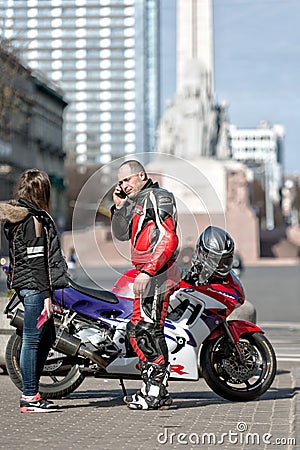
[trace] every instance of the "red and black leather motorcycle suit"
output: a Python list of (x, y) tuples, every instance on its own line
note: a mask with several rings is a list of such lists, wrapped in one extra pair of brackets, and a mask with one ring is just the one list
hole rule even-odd
[(178, 238), (176, 233), (177, 215), (175, 200), (173, 194), (159, 187), (158, 183), (154, 183), (149, 178), (144, 187), (133, 199), (129, 199), (123, 207), (119, 209), (112, 207), (112, 233), (120, 241), (131, 240), (131, 259), (138, 273), (143, 272), (151, 276), (147, 291), (145, 296), (136, 296), (134, 300), (134, 307), (130, 322), (127, 327), (127, 334), (134, 349), (142, 363), (147, 362), (159, 365), (162, 369), (168, 366), (168, 352), (163, 330), (171, 293), (178, 288), (180, 276), (175, 259), (175, 254), (178, 244)]

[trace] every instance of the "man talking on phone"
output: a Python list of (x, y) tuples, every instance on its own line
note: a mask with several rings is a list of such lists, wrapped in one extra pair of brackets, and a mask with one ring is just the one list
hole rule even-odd
[(142, 388), (133, 395), (125, 397), (124, 401), (130, 409), (164, 409), (169, 407), (172, 401), (167, 390), (167, 383), (170, 373), (168, 357), (168, 351), (163, 330), (169, 302), (170, 295), (178, 288), (179, 273), (175, 260), (175, 253), (178, 243), (178, 238), (176, 233), (177, 217), (175, 200), (173, 194), (159, 187), (158, 183), (151, 180), (140, 162), (135, 160), (128, 160), (119, 167), (118, 174), (118, 182), (113, 194), (114, 204), (112, 208), (112, 233), (120, 241), (131, 240), (131, 258), (137, 273), (133, 288), (135, 294), (133, 312), (127, 327), (127, 335), (134, 350), (139, 358), (142, 382)]

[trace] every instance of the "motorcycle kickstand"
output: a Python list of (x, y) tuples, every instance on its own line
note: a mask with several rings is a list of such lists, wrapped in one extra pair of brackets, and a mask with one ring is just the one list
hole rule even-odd
[(119, 379), (120, 383), (120, 384), (122, 388), (124, 398), (125, 397), (127, 397), (127, 392), (125, 387), (124, 382), (122, 378)]

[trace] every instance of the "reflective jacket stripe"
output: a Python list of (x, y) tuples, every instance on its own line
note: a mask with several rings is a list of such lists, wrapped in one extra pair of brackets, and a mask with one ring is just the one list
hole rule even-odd
[(42, 246), (37, 246), (33, 247), (27, 247), (27, 254), (28, 258), (32, 258), (44, 256), (44, 247)]

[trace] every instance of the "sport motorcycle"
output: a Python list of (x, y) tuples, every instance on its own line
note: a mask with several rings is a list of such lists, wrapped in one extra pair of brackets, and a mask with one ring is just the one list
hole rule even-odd
[[(164, 330), (169, 353), (170, 371), (170, 380), (184, 380), (197, 381), (202, 375), (210, 388), (218, 395), (231, 401), (249, 401), (257, 398), (267, 391), (274, 379), (276, 371), (276, 357), (271, 344), (260, 327), (250, 322), (241, 320), (230, 320), (230, 314), (244, 303), (245, 299), (244, 289), (238, 277), (231, 271), (224, 282), (195, 286), (181, 280), (179, 289), (175, 291), (171, 298)], [(40, 393), (50, 399), (57, 399), (66, 396), (77, 389), (87, 376), (119, 379), (125, 394), (124, 379), (140, 379), (139, 362), (126, 335), (126, 327), (133, 309), (133, 284), (136, 273), (132, 268), (120, 277), (111, 291), (96, 289), (80, 285), (70, 278), (69, 287), (55, 292), (53, 299), (56, 338), (45, 364), (40, 384)], [(5, 311), (16, 331), (10, 338), (6, 349), (6, 363), (8, 374), (15, 385), (21, 390), (22, 384), (19, 361), (22, 338), (23, 317), (22, 304), (15, 293), (8, 304)]]

